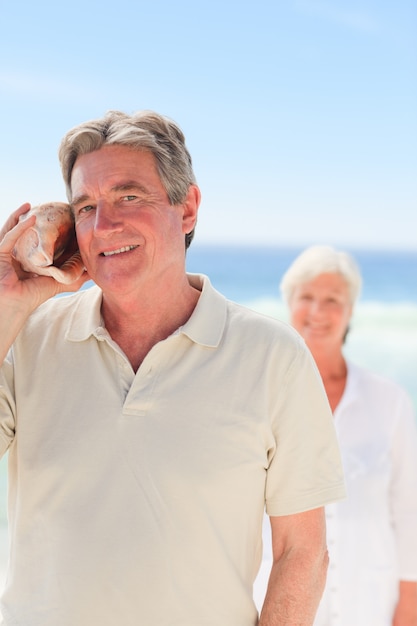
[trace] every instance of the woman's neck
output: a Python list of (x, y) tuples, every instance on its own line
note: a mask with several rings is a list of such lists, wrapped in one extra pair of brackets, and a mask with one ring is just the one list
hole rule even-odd
[(313, 356), (319, 370), (332, 411), (334, 412), (342, 397), (345, 389), (347, 377), (347, 367), (345, 359), (340, 349), (336, 351), (312, 351)]

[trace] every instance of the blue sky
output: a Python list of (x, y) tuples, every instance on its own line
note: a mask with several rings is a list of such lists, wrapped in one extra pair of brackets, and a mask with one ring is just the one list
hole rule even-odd
[(57, 149), (63, 133), (78, 123), (104, 114), (107, 109), (153, 109), (175, 119), (185, 132), (203, 197), (195, 241), (291, 245), (327, 243), (349, 247), (417, 249), (417, 5), (415, 0), (303, 0), (247, 1), (130, 0), (57, 2), (0, 0), (0, 109), (2, 121), (0, 160), (1, 184), (0, 221), (21, 203), (66, 199), (57, 159)]

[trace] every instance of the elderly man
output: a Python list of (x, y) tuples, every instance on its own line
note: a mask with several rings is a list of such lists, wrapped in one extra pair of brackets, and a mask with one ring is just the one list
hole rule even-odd
[[(104, 118), (83, 124), (68, 132), (61, 145), (60, 158), (85, 273), (69, 289), (77, 293), (58, 298), (52, 297), (69, 288), (48, 277), (25, 273), (12, 258), (13, 245), (35, 219), (17, 220), (30, 206), (24, 205), (9, 218), (0, 238), (0, 329), (2, 366), (0, 376), (0, 452), (9, 451), (9, 511), (11, 542), (9, 574), (1, 605), (5, 626), (310, 626), (324, 586), (327, 564), (323, 505), (344, 498), (344, 485), (337, 442), (325, 393), (311, 356), (296, 333), (284, 325), (228, 301), (211, 286), (207, 277), (186, 274), (185, 253), (195, 231), (200, 195), (182, 132), (171, 120), (150, 111), (130, 115), (111, 111)], [(252, 597), (252, 585), (260, 565), (262, 520), (265, 507), (271, 520), (274, 560), (265, 602), (259, 618)], [(89, 277), (95, 283), (91, 288), (78, 290)]]

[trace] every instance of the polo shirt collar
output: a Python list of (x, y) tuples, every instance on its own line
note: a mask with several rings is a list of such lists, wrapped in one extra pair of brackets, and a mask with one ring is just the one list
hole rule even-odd
[(78, 342), (86, 340), (92, 335), (98, 336), (103, 330), (101, 320), (101, 313), (102, 291), (98, 286), (95, 285), (79, 292), (74, 296), (77, 300), (70, 317), (66, 334), (66, 340)]
[(180, 331), (187, 336), (194, 342), (207, 347), (217, 347), (223, 335), (226, 323), (227, 311), (227, 303), (226, 299), (223, 295), (213, 288), (208, 277), (204, 275), (194, 274), (187, 274), (190, 284), (201, 292), (201, 294), (194, 310), (188, 321), (183, 325)]
[[(225, 328), (227, 313), (227, 302), (224, 296), (214, 289), (207, 276), (196, 274), (187, 274), (190, 284), (201, 292), (198, 302), (189, 320), (178, 330), (194, 342), (207, 347), (218, 347)], [(102, 325), (101, 312), (102, 293), (100, 288), (95, 285), (76, 294), (78, 299), (69, 320), (66, 336), (69, 341), (85, 341), (91, 336), (102, 337), (105, 330)]]

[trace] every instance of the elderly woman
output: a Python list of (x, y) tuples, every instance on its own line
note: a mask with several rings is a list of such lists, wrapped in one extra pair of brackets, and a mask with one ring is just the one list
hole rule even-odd
[(290, 312), (291, 323), (304, 338), (314, 357), (321, 375), (334, 416), (344, 464), (348, 496), (346, 501), (326, 507), (328, 544), (330, 563), (326, 587), (314, 626), (417, 626), (417, 429), (411, 401), (405, 392), (391, 381), (346, 361), (343, 348), (354, 306), (360, 292), (361, 278), (357, 265), (349, 255), (326, 246), (315, 246), (306, 250), (295, 260), (282, 279), (281, 290)]

